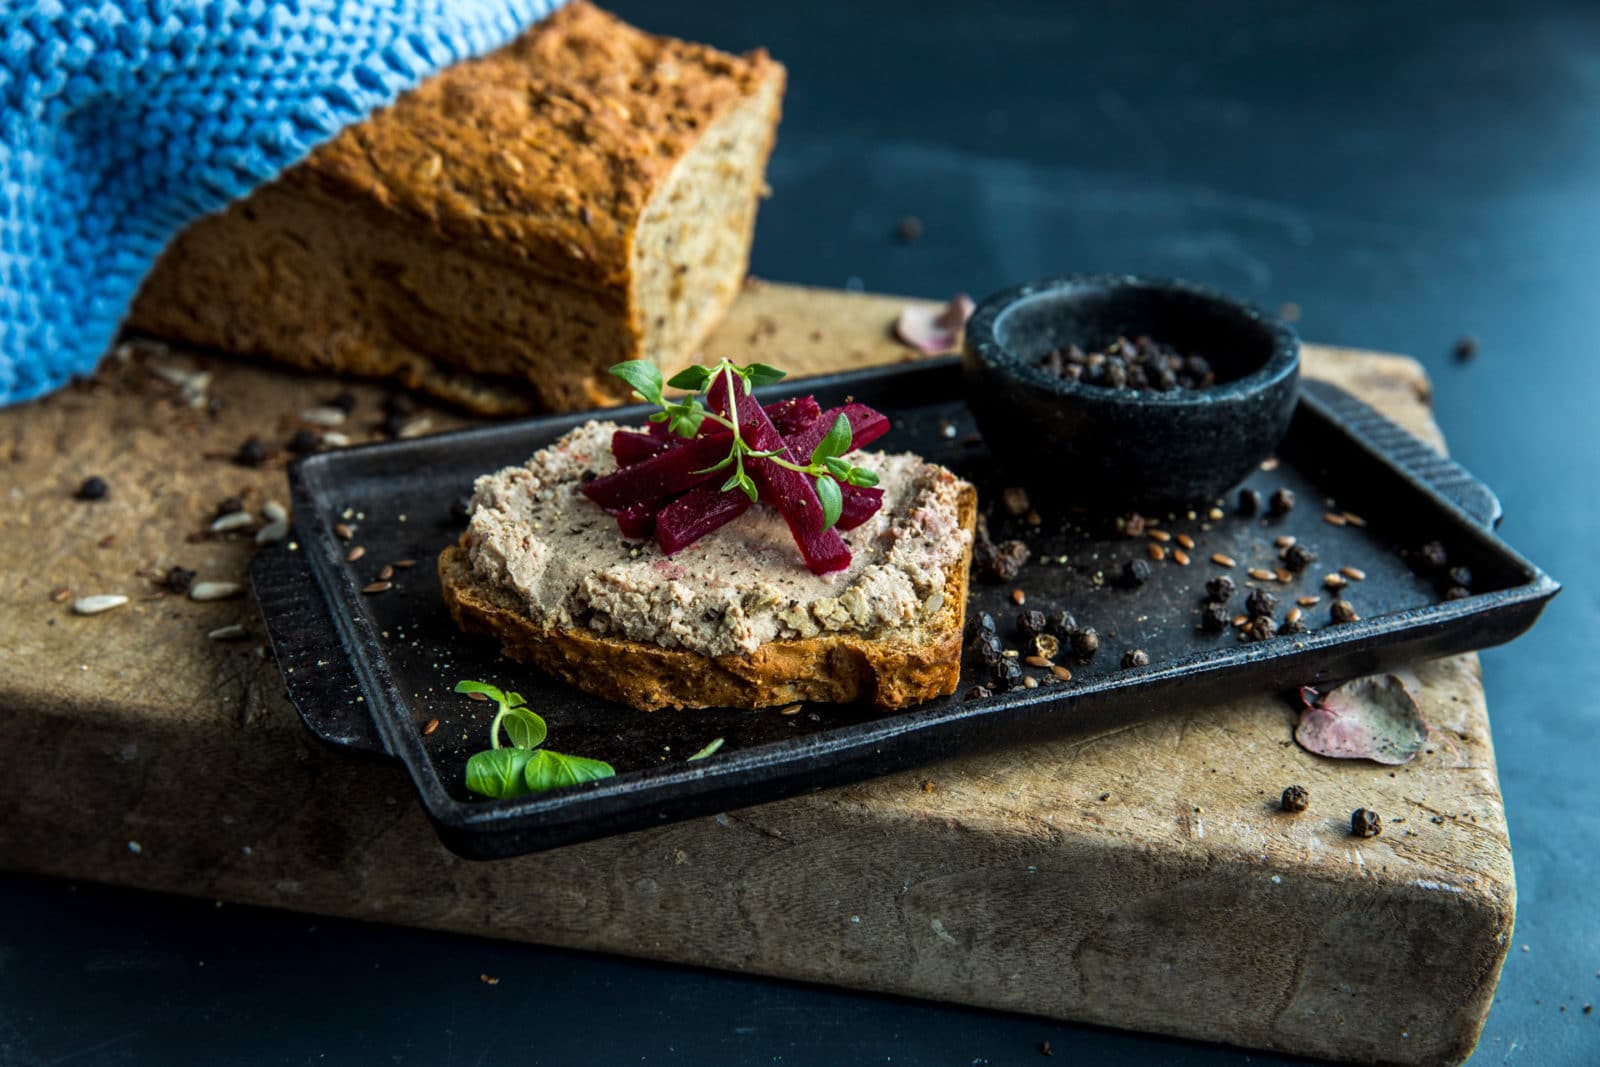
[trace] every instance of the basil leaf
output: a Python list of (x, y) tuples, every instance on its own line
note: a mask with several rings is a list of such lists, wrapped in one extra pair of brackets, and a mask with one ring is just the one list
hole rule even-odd
[(696, 365), (691, 365), (673, 376), (667, 383), (668, 387), (696, 392), (704, 391), (711, 379), (712, 371), (707, 367)]
[(846, 477), (849, 484), (859, 487), (873, 487), (879, 484), (879, 478), (876, 473), (868, 469), (860, 467), (851, 467)]
[(746, 380), (749, 386), (757, 388), (772, 384), (782, 380), (787, 376), (785, 372), (769, 365), (758, 363), (753, 363), (741, 369), (741, 374)]
[(471, 680), (461, 680), (455, 685), (454, 692), (463, 694), (476, 693), (487, 696), (499, 704), (505, 704), (507, 700), (506, 694), (496, 687), (479, 681)]
[(510, 708), (501, 718), (501, 724), (515, 749), (532, 750), (543, 742), (547, 735), (547, 727), (542, 717), (523, 706)]
[(848, 418), (841, 413), (814, 450), (811, 459), (813, 464), (823, 461), (827, 458), (839, 456), (848, 451), (852, 440), (852, 434)]
[(718, 737), (693, 754), (687, 757), (687, 761), (694, 761), (706, 758), (714, 754), (723, 746), (725, 738)]
[(612, 777), (615, 773), (613, 766), (602, 761), (576, 756), (571, 756), (543, 749), (530, 753), (523, 773), (526, 787), (532, 793)]
[(533, 753), (523, 749), (492, 749), (479, 752), (469, 758), (466, 769), (466, 785), (470, 791), (497, 799), (522, 795), (530, 791), (526, 777), (525, 770)]
[(816, 490), (823, 510), (824, 530), (831, 528), (836, 524), (842, 511), (842, 494), (838, 484), (831, 476), (819, 475), (816, 479)]
[(662, 403), (663, 382), (660, 370), (654, 363), (647, 360), (633, 360), (617, 364), (609, 368), (609, 373), (632, 386), (643, 399), (657, 404)]

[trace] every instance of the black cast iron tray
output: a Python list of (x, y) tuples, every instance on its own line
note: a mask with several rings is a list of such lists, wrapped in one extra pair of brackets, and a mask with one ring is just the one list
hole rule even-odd
[[(1027, 607), (1066, 607), (1102, 634), (1102, 650), (1091, 663), (1061, 657), (1075, 677), (1065, 684), (1033, 668), (1042, 684), (971, 701), (962, 696), (988, 673), (968, 657), (957, 695), (889, 716), (856, 706), (809, 705), (798, 715), (719, 709), (645, 713), (591, 697), (501, 657), (493, 639), (459, 634), (442, 607), (433, 561), (461, 532), (448, 507), (481, 474), (518, 462), (592, 415), (566, 415), (319, 454), (292, 465), (293, 538), (256, 557), (250, 573), (289, 696), (310, 731), (332, 745), (399, 760), (406, 767), (445, 845), (469, 859), (506, 857), (841, 785), (990, 746), (1150, 717), (1171, 705), (1333, 681), (1508, 641), (1531, 626), (1558, 585), (1493, 535), (1501, 511), (1493, 493), (1458, 466), (1334, 387), (1308, 381), (1277, 467), (1247, 480), (1264, 495), (1286, 485), (1300, 503), (1284, 518), (1161, 517), (1163, 528), (1196, 538), (1190, 566), (1161, 562), (1143, 587), (1126, 589), (1114, 580), (1125, 561), (1146, 556), (1147, 540), (1119, 537), (1109, 521), (1045, 514), (1037, 527), (997, 506), (1000, 490), (964, 405), (959, 362), (948, 360), (784, 383), (771, 397), (814, 392), (825, 407), (850, 395), (890, 414), (894, 429), (880, 447), (917, 451), (975, 482), (994, 538), (1022, 537), (1034, 556), (1013, 584), (973, 584), (968, 609), (994, 612), (1011, 646), (1012, 589), (1024, 589)], [(491, 707), (451, 692), (464, 677), (518, 689), (548, 722), (551, 747), (612, 762), (616, 778), (539, 795), (493, 802), (470, 796), (462, 784), (466, 758), (486, 745)], [(1296, 595), (1323, 594), (1305, 613), (1313, 632), (1254, 643), (1197, 629), (1203, 584), (1222, 569), (1208, 559), (1215, 551), (1236, 558), (1237, 606), (1252, 584), (1268, 584), (1280, 597), (1279, 619)], [(1473, 573), (1473, 596), (1445, 602), (1440, 584), (1409, 565), (1407, 551), (1435, 539)], [(1286, 532), (1315, 547), (1321, 559), (1292, 585), (1248, 582), (1245, 568), (1278, 566), (1274, 538)], [(1367, 573), (1346, 591), (1362, 621), (1331, 625), (1321, 575), (1347, 564)], [(360, 593), (386, 561), (417, 559), (379, 596)], [(366, 555), (352, 565), (333, 527), (349, 523)], [(1328, 507), (1357, 512), (1368, 525), (1334, 527), (1321, 517)], [(1149, 667), (1120, 670), (1121, 653), (1136, 646), (1149, 653)], [(1037, 477), (1070, 480), (1072, 474), (1045, 456)], [(685, 758), (719, 736), (726, 742), (714, 756), (690, 763)], [(637, 407), (608, 413), (621, 422), (643, 418)]]

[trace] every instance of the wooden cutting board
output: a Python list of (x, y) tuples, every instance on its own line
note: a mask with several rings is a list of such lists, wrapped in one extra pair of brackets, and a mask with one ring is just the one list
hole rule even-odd
[[(0, 587), (0, 866), (301, 910), (736, 969), (1340, 1059), (1415, 1064), (1458, 1063), (1474, 1046), (1508, 946), (1516, 892), (1477, 659), (1470, 656), (1417, 665), (1413, 683), (1436, 742), (1411, 765), (1398, 768), (1314, 758), (1291, 741), (1292, 709), (1261, 695), (1214, 706), (1176, 706), (1156, 721), (971, 757), (834, 791), (521, 859), (484, 864), (459, 860), (439, 846), (400, 770), (322, 750), (307, 737), (284, 698), (249, 597), (206, 603), (157, 594), (153, 576), (178, 563), (208, 579), (243, 581), (250, 535), (200, 536), (222, 497), (286, 500), (281, 455), (252, 470), (226, 460), (250, 434), (281, 446), (304, 412), (344, 387), (326, 380), (148, 346), (126, 346), (96, 377), (41, 402), (0, 413), (0, 536), (9, 556)], [(902, 299), (753, 283), (708, 350), (813, 373), (911, 358), (888, 334)], [(1309, 346), (1304, 369), (1347, 388), (1423, 438), (1439, 443), (1420, 366), (1404, 358)], [(374, 436), (383, 390), (357, 384), (357, 409), (340, 431), (359, 441)], [(132, 602), (105, 614), (80, 618), (52, 593), (125, 593)], [(1375, 809), (1388, 821), (1380, 838), (1352, 839), (1347, 824), (1355, 807)], [(1293, 818), (1276, 811), (1276, 797), (1291, 782), (1310, 788), (1311, 810)], [(212, 376), (196, 408), (167, 377), (204, 368)], [(91, 473), (109, 481), (107, 500), (75, 502), (74, 488)], [(208, 640), (208, 632), (237, 622), (244, 640)], [(466, 420), (433, 410), (427, 426), (441, 430)]]

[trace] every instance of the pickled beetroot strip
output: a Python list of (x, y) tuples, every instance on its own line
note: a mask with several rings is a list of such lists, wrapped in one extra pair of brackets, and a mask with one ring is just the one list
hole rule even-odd
[(618, 430), (613, 433), (611, 441), (612, 454), (619, 468), (627, 467), (665, 451), (674, 445), (669, 438), (655, 434), (630, 430)]
[(807, 424), (784, 433), (791, 452), (797, 457), (796, 462), (809, 462), (811, 454), (841, 413), (847, 418), (852, 432), (851, 450), (864, 447), (886, 434), (890, 428), (889, 419), (881, 413), (865, 405), (853, 402), (821, 412)]
[(656, 517), (655, 530), (656, 542), (665, 554), (672, 555), (743, 514), (752, 505), (747, 496), (738, 490), (722, 491), (718, 486), (707, 483), (696, 487), (662, 508)]
[[(614, 432), (611, 441), (612, 452), (619, 468), (627, 467), (659, 454), (688, 440), (668, 433), (665, 423), (647, 423), (644, 431), (622, 429)], [(791, 398), (768, 405), (765, 409), (779, 431), (786, 436), (815, 423), (821, 413), (820, 407), (813, 396)]]
[(652, 504), (636, 504), (612, 513), (618, 522), (619, 530), (623, 537), (634, 540), (648, 540), (655, 534), (658, 518), (656, 507)]
[(720, 474), (706, 471), (728, 455), (732, 434), (721, 433), (691, 440), (613, 473), (590, 481), (580, 486), (584, 495), (607, 510), (618, 511), (633, 505), (652, 503), (680, 493)]
[[(758, 488), (767, 490), (789, 527), (810, 570), (816, 575), (843, 569), (849, 565), (851, 555), (835, 528), (824, 529), (821, 504), (809, 477), (765, 460), (752, 459), (745, 466)], [(779, 451), (780, 457), (796, 462), (784, 438), (759, 404), (751, 396), (732, 394), (726, 374), (714, 382), (708, 397), (713, 410), (727, 418), (732, 410), (738, 411), (737, 421), (745, 441), (756, 451)]]

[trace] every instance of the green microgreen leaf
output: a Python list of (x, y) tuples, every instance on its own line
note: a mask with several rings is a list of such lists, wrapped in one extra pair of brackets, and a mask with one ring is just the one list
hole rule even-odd
[(467, 694), (476, 693), (486, 696), (500, 704), (506, 703), (506, 694), (496, 687), (484, 682), (472, 680), (461, 680), (453, 687), (456, 693)]
[(752, 478), (747, 474), (741, 471), (738, 476), (738, 488), (741, 489), (752, 503), (758, 502), (759, 494), (758, 489)]
[(535, 753), (519, 748), (482, 750), (468, 759), (466, 770), (466, 786), (470, 791), (489, 797), (498, 799), (522, 795), (530, 791), (524, 771)]
[(663, 382), (660, 370), (653, 362), (646, 360), (633, 360), (616, 364), (609, 368), (609, 373), (631, 385), (639, 396), (646, 401), (658, 404), (662, 403)]
[(840, 456), (849, 450), (853, 438), (848, 418), (841, 414), (837, 418), (812, 453), (811, 460), (814, 465), (828, 458)]
[(832, 474), (837, 479), (846, 479), (852, 469), (851, 465), (846, 461), (836, 456), (829, 456), (822, 459), (822, 465), (828, 473)]
[(544, 741), (547, 735), (547, 729), (544, 719), (524, 706), (508, 708), (499, 718), (500, 724), (510, 739), (515, 749), (534, 749)]
[(694, 761), (706, 758), (714, 754), (721, 748), (724, 743), (725, 738), (718, 737), (693, 754), (687, 757), (687, 761)]
[(662, 411), (651, 414), (648, 418), (648, 422), (657, 423), (666, 422), (669, 417), (668, 412)]
[[(720, 486), (719, 491), (724, 492), (741, 487), (741, 480), (743, 477), (742, 471), (736, 471)], [(723, 466), (732, 461), (731, 457), (723, 462)]]
[(785, 372), (769, 365), (758, 363), (753, 363), (738, 370), (747, 383), (747, 393), (749, 388), (758, 388), (775, 383), (782, 380), (787, 376)]
[(680, 371), (667, 381), (667, 385), (673, 388), (697, 392), (703, 391), (709, 384), (715, 372), (710, 368), (697, 365), (692, 365)]
[[(733, 464), (735, 457), (731, 451), (730, 454), (712, 466), (704, 469), (693, 471), (694, 474), (705, 474), (712, 473), (726, 468)], [(722, 491), (732, 488), (732, 484), (726, 484), (722, 487)]]
[(615, 774), (614, 767), (603, 761), (563, 754), (543, 749), (531, 753), (523, 771), (524, 782), (528, 791), (539, 792), (555, 788), (608, 778)]
[(859, 487), (873, 487), (879, 484), (879, 478), (876, 473), (868, 469), (860, 467), (851, 467), (845, 478), (849, 484)]
[(816, 479), (816, 491), (822, 507), (824, 524), (823, 530), (832, 528), (837, 522), (842, 511), (843, 501), (841, 491), (837, 482), (829, 475), (818, 475)]

